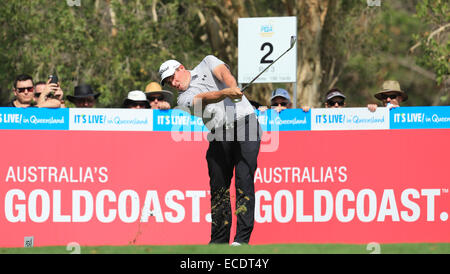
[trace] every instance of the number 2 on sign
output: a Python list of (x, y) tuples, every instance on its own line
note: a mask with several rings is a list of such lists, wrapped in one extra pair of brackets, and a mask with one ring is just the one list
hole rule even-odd
[(263, 43), (260, 49), (262, 52), (267, 47), (269, 47), (269, 52), (262, 57), (260, 61), (261, 65), (263, 63), (273, 63), (273, 60), (267, 60), (266, 58), (270, 57), (269, 56), (273, 51), (273, 45), (271, 43), (267, 42), (266, 42), (264, 43)]

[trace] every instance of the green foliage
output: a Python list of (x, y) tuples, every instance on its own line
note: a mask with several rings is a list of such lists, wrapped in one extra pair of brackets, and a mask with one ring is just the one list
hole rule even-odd
[[(32, 0), (0, 1), (0, 104), (6, 103), (12, 96), (11, 88), (16, 75), (26, 73), (32, 75), (35, 81), (46, 80), (49, 74), (56, 73), (66, 95), (71, 94), (78, 83), (89, 83), (101, 94), (97, 107), (120, 107), (129, 90), (142, 89), (151, 81), (158, 81), (158, 70), (161, 63), (168, 59), (177, 59), (191, 69), (207, 54), (214, 54), (229, 64), (233, 73), (237, 75), (237, 17), (242, 16), (295, 16), (299, 2), (292, 0), (279, 1), (263, 0), (258, 1), (170, 0), (81, 0), (81, 6), (69, 6), (66, 1)], [(430, 38), (432, 32), (450, 21), (448, 1), (414, 0), (410, 2), (399, 1), (382, 1), (381, 7), (370, 7), (358, 0), (329, 0), (329, 6), (321, 42), (321, 56), (324, 72), (322, 78), (321, 94), (325, 94), (329, 85), (340, 87), (349, 95), (348, 106), (361, 106), (372, 100), (374, 93), (385, 79), (397, 79), (410, 95), (407, 105), (447, 104), (449, 99), (444, 87), (448, 77), (450, 60), (448, 34), (449, 28)], [(413, 65), (432, 72), (436, 77), (432, 80), (410, 69)], [(223, 31), (224, 38), (219, 45), (208, 31)], [(414, 53), (416, 64), (408, 52), (417, 41), (421, 43), (420, 50)], [(216, 18), (220, 22), (217, 29), (209, 28)], [(206, 20), (202, 25), (201, 13)], [(298, 22), (298, 26), (309, 22)]]
[[(356, 15), (358, 9), (348, 18), (349, 22), (355, 22), (355, 18), (360, 18), (359, 24), (352, 24), (348, 30), (343, 32), (351, 42), (349, 47), (344, 42), (341, 47), (347, 48), (342, 52), (349, 54), (348, 60), (343, 60), (343, 71), (335, 86), (343, 89), (345, 93), (349, 95), (348, 106), (363, 106), (369, 103), (381, 103), (372, 96), (379, 90), (384, 80), (398, 80), (403, 90), (408, 93), (410, 99), (402, 105), (434, 105), (445, 104), (446, 100), (436, 102), (436, 97), (441, 96), (440, 88), (431, 76), (432, 69), (414, 60), (410, 53), (410, 49), (415, 43), (414, 34), (427, 31), (429, 27), (425, 25), (415, 16), (414, 5), (410, 6), (401, 1), (382, 1), (381, 7), (365, 7), (361, 12), (360, 16)], [(346, 29), (345, 23), (341, 22), (336, 27)], [(338, 33), (340, 31), (332, 30)], [(338, 41), (346, 41), (342, 39)]]
[(16, 1), (3, 1), (0, 5), (0, 24), (1, 28), (0, 57), (0, 85), (3, 89), (3, 103), (12, 95), (10, 91), (15, 76), (24, 72), (32, 75), (35, 81), (45, 80), (49, 74), (56, 73), (66, 94), (72, 94), (75, 86), (80, 83), (89, 83), (102, 94), (99, 98), (98, 107), (119, 107), (129, 91), (137, 89), (144, 90), (149, 81), (158, 81), (158, 72), (160, 64), (167, 59), (176, 58), (182, 62), (193, 63), (211, 51), (207, 45), (199, 46), (199, 39), (194, 35), (198, 24), (198, 19), (195, 14), (189, 13), (189, 7), (182, 1), (171, 1), (167, 3), (158, 3), (156, 11), (158, 20), (154, 20), (152, 12), (152, 0), (142, 1), (128, 1), (124, 5), (122, 1), (81, 1), (81, 6), (68, 6), (66, 1), (37, 0), (33, 1), (18, 0)]
[(438, 85), (442, 84), (444, 80), (448, 79), (450, 72), (450, 42), (449, 38), (450, 28), (449, 24), (450, 20), (450, 11), (448, 2), (439, 0), (435, 1), (424, 0), (416, 5), (417, 17), (428, 27), (427, 31), (414, 35), (415, 40), (420, 43), (421, 53), (417, 58), (417, 62), (422, 66), (430, 69), (434, 71), (436, 75), (436, 80)]

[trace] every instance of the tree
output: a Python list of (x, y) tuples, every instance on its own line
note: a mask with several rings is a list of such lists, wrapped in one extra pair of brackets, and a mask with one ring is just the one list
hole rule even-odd
[(439, 0), (435, 1), (424, 0), (416, 5), (417, 12), (417, 16), (427, 29), (419, 34), (414, 35), (414, 39), (418, 42), (409, 50), (415, 55), (418, 64), (427, 69), (431, 70), (431, 77), (434, 77), (439, 88), (439, 91), (435, 97), (433, 104), (449, 102), (450, 68), (450, 42), (449, 38), (450, 30), (450, 10), (448, 2)]
[[(266, 0), (189, 0), (110, 0), (80, 1), (80, 6), (68, 5), (66, 1), (33, 0), (0, 1), (0, 85), (3, 91), (0, 97), (1, 103), (5, 103), (12, 94), (10, 90), (15, 76), (22, 73), (29, 73), (37, 80), (45, 80), (49, 74), (57, 73), (66, 94), (72, 94), (74, 87), (81, 82), (89, 83), (102, 94), (99, 100), (99, 107), (119, 107), (129, 90), (144, 89), (147, 82), (159, 80), (158, 72), (160, 64), (167, 59), (177, 59), (189, 68), (193, 68), (205, 55), (214, 54), (229, 64), (233, 74), (237, 76), (237, 22), (240, 17), (253, 17), (298, 16), (298, 52), (297, 105), (321, 106), (323, 96), (329, 88), (337, 86), (349, 95), (348, 106), (361, 106), (373, 99), (373, 94), (385, 79), (391, 78), (398, 79), (414, 100), (408, 100), (407, 104), (431, 104), (436, 105), (448, 103), (448, 66), (449, 62), (448, 21), (448, 4), (444, 1), (413, 0), (409, 2), (399, 1), (381, 1), (381, 7), (369, 7), (365, 1), (355, 0), (282, 0), (278, 1)], [(262, 103), (268, 103), (270, 92), (277, 87), (285, 87), (292, 92), (291, 85), (279, 83), (253, 85), (246, 92), (249, 97)], [(414, 55), (408, 54), (411, 47)]]

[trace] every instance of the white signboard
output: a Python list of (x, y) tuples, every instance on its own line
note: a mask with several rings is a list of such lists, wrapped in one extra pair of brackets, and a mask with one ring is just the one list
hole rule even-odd
[[(256, 76), (287, 50), (289, 49), (291, 36), (297, 36), (297, 21), (296, 17), (258, 17), (254, 18), (240, 18), (238, 21), (238, 83), (249, 83)], [(275, 63), (253, 83), (296, 82), (296, 74), (297, 42), (294, 47)]]
[(375, 112), (371, 112), (366, 108), (333, 108), (319, 109), (311, 108), (311, 130), (360, 130), (365, 129), (369, 130), (378, 129), (389, 129), (389, 111), (387, 108), (379, 107)]
[(153, 117), (153, 112), (149, 109), (121, 109), (79, 108), (70, 109), (69, 126), (69, 130), (91, 130), (100, 131), (107, 130), (140, 131), (152, 131)]

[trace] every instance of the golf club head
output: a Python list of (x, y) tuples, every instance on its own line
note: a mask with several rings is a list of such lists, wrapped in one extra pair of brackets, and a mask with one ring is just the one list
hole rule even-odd
[(296, 36), (291, 36), (290, 43), (290, 48), (292, 48), (296, 42), (297, 41)]

